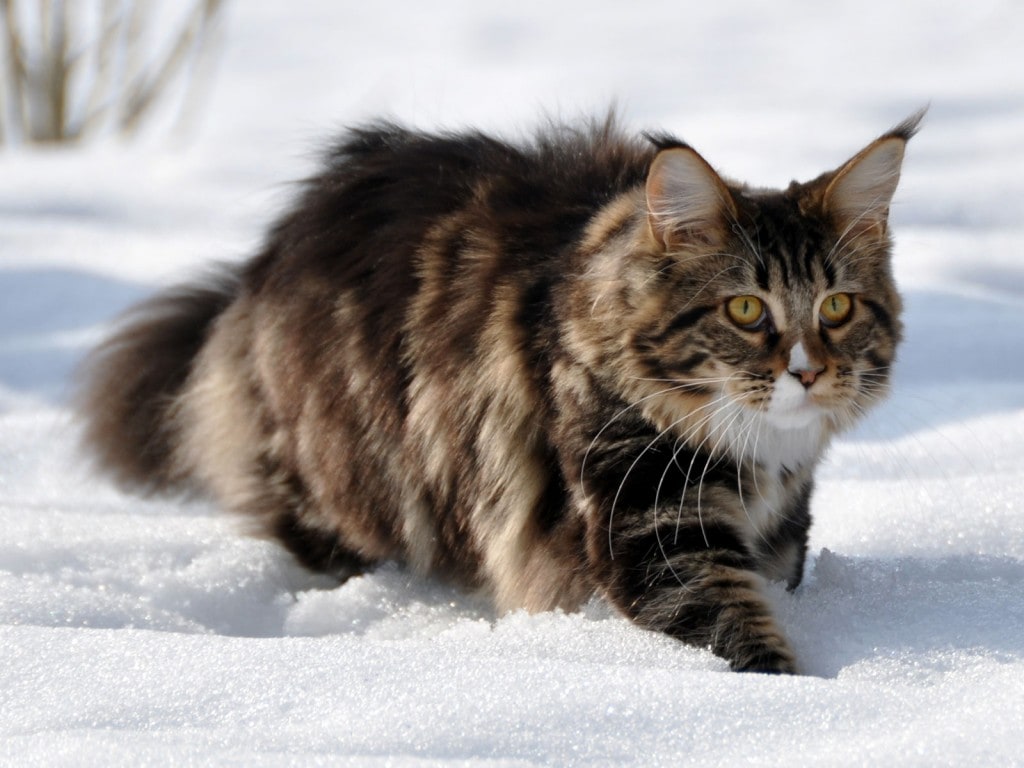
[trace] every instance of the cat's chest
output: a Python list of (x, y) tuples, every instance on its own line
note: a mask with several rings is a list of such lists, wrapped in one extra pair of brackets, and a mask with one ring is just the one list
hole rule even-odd
[(747, 465), (741, 472), (738, 490), (740, 505), (744, 520), (754, 539), (762, 539), (770, 535), (778, 526), (785, 515), (790, 502), (791, 488), (790, 477), (782, 470), (769, 471), (760, 466)]
[(740, 466), (738, 490), (743, 518), (752, 536), (752, 542), (769, 538), (785, 519), (810, 480), (827, 443), (827, 436), (813, 423), (808, 429), (781, 429), (763, 424), (757, 447), (745, 451), (745, 455), (736, 457)]
[(781, 428), (765, 422), (759, 426), (758, 436), (748, 454), (750, 459), (757, 464), (767, 482), (777, 484), (782, 488), (786, 485), (786, 478), (816, 464), (824, 450), (827, 439), (823, 424), (819, 421), (814, 421), (802, 428)]
[(781, 425), (763, 412), (753, 411), (731, 402), (711, 416), (711, 433), (716, 445), (722, 445), (734, 461), (741, 465), (756, 465), (767, 482), (781, 481), (787, 476), (816, 464), (828, 443), (828, 431), (822, 418), (812, 419), (798, 426)]

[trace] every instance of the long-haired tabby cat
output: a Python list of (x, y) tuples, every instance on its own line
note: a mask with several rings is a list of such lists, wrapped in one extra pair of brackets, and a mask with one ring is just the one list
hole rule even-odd
[(551, 127), (519, 146), (476, 133), (429, 134), (380, 123), (348, 132), (254, 259), (195, 286), (170, 291), (138, 307), (91, 359), (81, 399), (90, 449), (119, 482), (145, 493), (197, 489), (255, 520), (306, 566), (346, 577), (389, 559), (487, 593), (499, 610), (573, 609), (597, 592), (639, 625), (715, 651), (739, 670), (795, 672), (795, 656), (766, 603), (766, 582), (799, 583), (805, 558), (814, 470), (830, 440), (884, 394), (901, 331), (899, 298), (891, 276), (888, 211), (917, 115), (880, 137), (836, 170), (776, 192), (725, 180), (692, 147), (666, 136), (627, 138), (610, 120), (577, 127)]

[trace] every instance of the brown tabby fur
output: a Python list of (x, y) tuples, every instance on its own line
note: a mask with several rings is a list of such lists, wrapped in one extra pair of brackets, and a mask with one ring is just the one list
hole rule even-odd
[[(740, 670), (795, 672), (795, 659), (765, 600), (767, 580), (799, 584), (805, 555), (813, 471), (829, 440), (884, 393), (900, 332), (900, 302), (891, 278), (887, 216), (906, 142), (917, 129), (917, 115), (886, 134), (837, 170), (779, 192), (724, 181), (693, 149), (668, 137), (628, 139), (609, 121), (580, 128), (553, 127), (521, 147), (475, 133), (430, 135), (383, 123), (348, 132), (254, 260), (202, 285), (170, 292), (140, 306), (90, 360), (81, 400), (88, 446), (121, 483), (145, 492), (198, 489), (253, 519), (308, 567), (348, 576), (388, 559), (490, 594), (499, 610), (573, 609), (597, 592), (637, 623), (715, 651)], [(737, 296), (758, 296), (766, 310), (759, 327), (740, 327), (728, 314), (728, 301)], [(832, 328), (818, 315), (823, 298), (839, 291), (853, 297), (850, 319)]]

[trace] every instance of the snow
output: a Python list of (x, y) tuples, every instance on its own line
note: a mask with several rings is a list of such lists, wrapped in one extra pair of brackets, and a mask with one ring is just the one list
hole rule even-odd
[[(582, 2), (299, 3), (248, 0), (230, 5), (226, 50), (190, 142), (167, 142), (157, 129), (133, 147), (109, 141), (74, 151), (7, 149), (0, 156), (0, 761), (12, 765), (670, 765), (1024, 765), (1024, 325), (1024, 67), (1019, 66), (1024, 6), (1010, 2), (806, 2), (596, 5)], [(274, 545), (242, 536), (237, 522), (202, 502), (146, 501), (123, 495), (94, 473), (78, 451), (67, 405), (73, 366), (122, 308), (211, 261), (244, 258), (337, 126), (383, 113), (420, 126), (477, 126), (519, 135), (543, 116), (601, 111), (615, 99), (628, 126), (668, 128), (689, 140), (724, 173), (769, 186), (811, 176), (838, 163), (921, 105), (932, 103), (921, 134), (911, 142), (895, 209), (896, 273), (906, 295), (906, 332), (893, 397), (835, 446), (819, 476), (807, 580), (792, 596), (779, 589), (772, 598), (809, 675), (786, 679), (733, 674), (713, 655), (634, 628), (596, 600), (578, 614), (498, 615), (470, 597), (389, 566), (337, 589), (298, 568)]]

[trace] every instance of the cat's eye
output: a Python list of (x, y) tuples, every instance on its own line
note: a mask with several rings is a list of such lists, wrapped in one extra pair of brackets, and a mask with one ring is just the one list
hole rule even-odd
[(825, 298), (819, 310), (820, 321), (827, 327), (836, 327), (849, 320), (853, 307), (853, 299), (848, 293), (836, 293)]
[(726, 304), (727, 312), (731, 320), (740, 327), (746, 330), (755, 330), (763, 323), (767, 315), (763, 301), (756, 296), (745, 295), (732, 298)]

